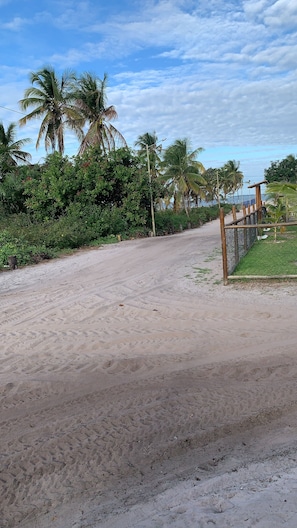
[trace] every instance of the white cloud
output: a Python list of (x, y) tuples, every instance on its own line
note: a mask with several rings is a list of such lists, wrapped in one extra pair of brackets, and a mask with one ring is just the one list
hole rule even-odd
[(283, 28), (292, 28), (296, 29), (297, 23), (297, 5), (295, 0), (278, 0), (269, 7), (267, 9), (264, 14), (264, 20), (267, 25)]
[(258, 21), (263, 19), (263, 13), (265, 12), (266, 8), (270, 6), (271, 4), (271, 0), (244, 0), (243, 3), (243, 8), (248, 18), (252, 19), (254, 21)]
[[(109, 99), (117, 107), (119, 115), (118, 127), (131, 142), (140, 134), (150, 130), (157, 130), (159, 136), (166, 137), (171, 140), (177, 137), (189, 136), (197, 146), (207, 147), (223, 145), (239, 145), (276, 143), (280, 140), (292, 144), (296, 141), (295, 124), (297, 110), (293, 95), (297, 88), (297, 79), (285, 83), (280, 80), (255, 81), (247, 84), (243, 81), (226, 81), (222, 83), (218, 80), (199, 82), (195, 77), (183, 79), (181, 72), (178, 83), (174, 83), (169, 79), (163, 79), (163, 84), (155, 87), (145, 87), (141, 74), (130, 76), (129, 84), (122, 83), (118, 88), (113, 88), (109, 93)], [(161, 72), (155, 72), (156, 77)]]
[(91, 23), (94, 17), (94, 10), (89, 2), (80, 1), (82, 2), (69, 2), (57, 2), (55, 8), (55, 9), (39, 11), (33, 16), (36, 23), (44, 22), (64, 31), (74, 30), (78, 31), (82, 29), (87, 25)]
[[(296, 39), (287, 35), (278, 39), (274, 35), (274, 45), (271, 47), (272, 34), (269, 28), (263, 25), (264, 16), (269, 14), (269, 6), (266, 0), (245, 4), (245, 12), (238, 7), (238, 2), (234, 4), (237, 8), (230, 12), (230, 2), (226, 13), (223, 8), (227, 3), (212, 2), (221, 8), (211, 16), (209, 11), (205, 16), (198, 10), (186, 13), (180, 9), (181, 2), (161, 2), (156, 4), (144, 5), (143, 9), (128, 16), (119, 15), (105, 23), (100, 22), (85, 27), (87, 40), (78, 47), (74, 48), (63, 54), (53, 54), (50, 59), (56, 63), (73, 66), (82, 61), (89, 62), (100, 59), (120, 59), (145, 50), (150, 54), (151, 59), (159, 57), (171, 61), (179, 60), (196, 63), (200, 62), (199, 69), (203, 63), (224, 64), (229, 63), (228, 68), (244, 64), (252, 76), (252, 65), (258, 67), (262, 61), (266, 67), (271, 66), (274, 72), (277, 67), (281, 69), (295, 66)], [(244, 15), (261, 15), (263, 20), (256, 23)], [(264, 15), (260, 8), (265, 9)]]
[(295, 0), (279, 0), (275, 1), (267, 0), (248, 0), (243, 3), (246, 14), (254, 20), (252, 21), (258, 21), (272, 28), (289, 29), (296, 29), (297, 23), (297, 4)]
[(69, 49), (65, 54), (54, 54), (49, 57), (48, 61), (50, 64), (57, 65), (62, 69), (70, 67), (74, 67), (83, 62), (91, 62), (95, 55), (92, 51), (92, 45), (84, 45), (81, 49), (77, 49), (73, 48)]
[(14, 17), (11, 21), (4, 23), (0, 24), (0, 26), (4, 29), (14, 31), (20, 31), (24, 26), (29, 24), (31, 22), (27, 19), (26, 19), (19, 17)]
[(275, 69), (279, 70), (295, 70), (297, 67), (297, 43), (289, 47), (285, 45), (281, 46), (272, 46), (266, 49), (255, 54), (253, 58), (254, 63), (262, 65), (271, 65), (275, 71)]
[[(61, 41), (43, 48), (43, 56), (36, 51), (36, 57), (19, 55), (29, 71), (48, 63), (53, 64), (59, 71), (67, 67), (82, 71), (86, 69), (97, 72), (99, 76), (111, 70), (108, 103), (116, 106), (120, 118), (114, 124), (124, 135), (132, 147), (139, 134), (156, 130), (159, 138), (167, 137), (167, 144), (179, 137), (189, 137), (194, 148), (200, 146), (207, 150), (226, 146), (242, 148), (248, 145), (259, 145), (296, 144), (297, 102), (294, 97), (297, 92), (297, 39), (289, 20), (294, 21), (297, 9), (296, 0), (249, 0), (245, 1), (233, 0), (145, 0), (133, 3), (134, 10), (113, 12), (107, 18), (101, 17), (97, 2), (77, 2), (73, 8), (73, 1), (50, 3), (55, 9), (39, 12), (32, 15), (32, 20), (40, 30), (54, 27), (55, 35), (63, 30)], [(3, 106), (18, 109), (17, 103), (28, 86), (27, 71), (0, 67), (1, 86), (0, 95)], [(19, 131), (23, 136), (32, 138), (32, 154), (39, 159), (42, 155), (42, 148), (36, 154), (34, 146), (40, 124), (37, 120)], [(76, 139), (67, 134), (66, 143), (67, 152), (76, 153)], [(18, 116), (2, 110), (6, 122), (14, 121)]]

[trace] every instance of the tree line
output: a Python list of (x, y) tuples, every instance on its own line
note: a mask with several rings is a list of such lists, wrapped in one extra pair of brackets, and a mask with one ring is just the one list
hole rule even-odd
[[(31, 86), (25, 90), (24, 98), (19, 101), (22, 111), (32, 110), (19, 120), (19, 125), (23, 127), (32, 120), (40, 119), (41, 123), (36, 142), (37, 150), (43, 139), (46, 152), (65, 154), (65, 133), (68, 128), (75, 133), (79, 141), (78, 156), (83, 155), (89, 148), (97, 146), (105, 156), (118, 148), (128, 148), (125, 139), (112, 123), (117, 117), (115, 106), (107, 104), (107, 74), (101, 79), (90, 73), (85, 73), (78, 77), (73, 71), (66, 71), (60, 76), (49, 66), (29, 75)], [(202, 164), (195, 159), (203, 149), (199, 148), (191, 151), (188, 139), (179, 139), (160, 154), (156, 132), (140, 135), (134, 143), (146, 166), (146, 157), (148, 157), (153, 178), (159, 177), (165, 187), (167, 201), (173, 200), (174, 208), (184, 207), (187, 212), (193, 203), (197, 204), (199, 199), (210, 200), (219, 200), (219, 194), (224, 196), (237, 190), (242, 184), (243, 175), (239, 169), (239, 162), (229, 161), (222, 168), (205, 170)], [(5, 129), (1, 122), (0, 127), (0, 160), (1, 180), (20, 163), (30, 163), (30, 154), (23, 150), (29, 139), (16, 140), (16, 124), (12, 123)]]
[[(231, 159), (218, 169), (205, 169), (199, 158), (203, 148), (192, 149), (189, 138), (178, 139), (164, 149), (155, 131), (143, 133), (136, 138), (133, 148), (128, 146), (126, 140), (113, 123), (117, 117), (116, 108), (107, 102), (107, 74), (101, 79), (89, 73), (78, 76), (73, 72), (68, 71), (59, 76), (50, 66), (30, 74), (31, 86), (25, 90), (24, 96), (19, 103), (23, 112), (28, 112), (16, 123), (10, 123), (6, 128), (0, 122), (0, 219), (2, 263), (6, 254), (21, 247), (30, 247), (26, 255), (49, 255), (53, 249), (74, 248), (108, 237), (147, 236), (155, 226), (157, 234), (172, 233), (184, 228), (198, 226), (218, 215), (218, 207), (201, 207), (201, 201), (220, 204), (228, 195), (240, 189), (244, 177), (237, 162)], [(32, 120), (40, 120), (40, 125), (36, 141), (37, 150), (43, 141), (47, 154), (41, 163), (31, 163), (31, 155), (25, 150), (30, 138), (17, 140), (17, 126), (25, 127)], [(79, 140), (77, 155), (69, 157), (65, 151), (65, 135), (68, 129), (74, 132)]]
[[(178, 139), (164, 149), (155, 131), (139, 135), (132, 148), (128, 146), (123, 136), (113, 123), (117, 116), (115, 106), (107, 104), (107, 74), (102, 80), (89, 73), (77, 77), (74, 72), (65, 72), (59, 77), (51, 66), (30, 74), (31, 86), (26, 90), (20, 104), (23, 111), (29, 111), (17, 123), (10, 123), (6, 128), (0, 122), (0, 266), (6, 262), (8, 254), (17, 253), (21, 263), (52, 255), (57, 250), (78, 247), (108, 238), (139, 236), (147, 236), (154, 228), (157, 234), (167, 234), (191, 227), (195, 227), (217, 217), (219, 208), (230, 194), (234, 194), (242, 187), (243, 177), (239, 162), (230, 159), (222, 167), (205, 169), (199, 158), (203, 148), (192, 148), (188, 138)], [(25, 150), (30, 138), (17, 140), (17, 125), (24, 126), (36, 119), (41, 120), (36, 142), (37, 150), (43, 140), (47, 154), (41, 163), (31, 163), (31, 155)], [(76, 155), (70, 157), (65, 154), (65, 135), (67, 130), (74, 131), (79, 141), (79, 147)], [(265, 177), (275, 179), (279, 167), (283, 173), (289, 167), (291, 177), (296, 174), (294, 163), (295, 159), (292, 155), (278, 167), (275, 163)], [(202, 202), (218, 205), (201, 207)]]

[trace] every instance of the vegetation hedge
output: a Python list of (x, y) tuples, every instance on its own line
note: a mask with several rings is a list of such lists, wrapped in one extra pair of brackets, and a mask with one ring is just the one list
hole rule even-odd
[[(119, 149), (105, 157), (99, 149), (93, 148), (81, 157), (68, 158), (57, 153), (48, 156), (43, 165), (23, 166), (17, 167), (14, 174), (7, 174), (0, 184), (0, 268), (8, 266), (8, 256), (16, 256), (20, 266), (56, 256), (60, 253), (85, 246), (131, 238), (146, 237), (152, 229), (151, 208), (151, 195), (158, 204), (164, 196), (164, 187), (157, 178), (150, 182), (147, 176), (147, 170), (140, 158), (134, 155), (127, 149)], [(219, 213), (218, 205), (209, 207), (194, 207), (188, 211), (161, 210), (155, 212), (156, 235), (164, 235), (199, 226), (217, 217)]]
[[(83, 207), (78, 204), (72, 204), (64, 215), (56, 219), (46, 220), (42, 222), (36, 220), (30, 214), (24, 213), (14, 214), (0, 218), (0, 268), (8, 267), (8, 256), (15, 255), (20, 266), (36, 263), (44, 259), (52, 258), (64, 251), (71, 250), (85, 246), (108, 242), (116, 242), (119, 234), (121, 239), (136, 238), (148, 236), (151, 229), (150, 223), (129, 227), (126, 219), (121, 208), (103, 208), (96, 206)], [(176, 233), (186, 229), (197, 227), (218, 217), (219, 212), (218, 205), (209, 207), (199, 207), (191, 210), (188, 217), (185, 211), (175, 212), (171, 210), (157, 211), (155, 214), (156, 232), (158, 236)], [(227, 211), (230, 206), (226, 206)]]
[[(198, 207), (191, 209), (188, 216), (185, 211), (176, 212), (171, 209), (156, 212), (155, 217), (156, 231), (157, 235), (166, 235), (176, 233), (186, 229), (199, 227), (205, 223), (218, 218), (219, 214), (219, 208), (217, 204), (209, 207)], [(231, 210), (232, 206), (225, 204), (223, 206), (226, 213)]]

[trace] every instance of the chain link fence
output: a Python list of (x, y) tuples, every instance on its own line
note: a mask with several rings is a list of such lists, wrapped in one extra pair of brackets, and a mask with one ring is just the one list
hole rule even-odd
[[(226, 282), (228, 278), (233, 272), (240, 261), (247, 253), (254, 243), (257, 237), (258, 228), (257, 230), (258, 219), (260, 218), (259, 211), (255, 209), (254, 204), (251, 209), (249, 206), (247, 212), (244, 206), (243, 211), (243, 216), (237, 220), (236, 215), (236, 210), (233, 206), (233, 220), (231, 223), (225, 224), (225, 218), (223, 214), (221, 216), (221, 230), (222, 240), (224, 281)], [(249, 226), (249, 228), (245, 227), (240, 226)]]

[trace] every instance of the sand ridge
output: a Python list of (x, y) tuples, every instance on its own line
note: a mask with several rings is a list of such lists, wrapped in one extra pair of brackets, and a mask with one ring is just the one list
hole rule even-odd
[[(1, 332), (0, 414), (1, 430), (0, 458), (1, 528), (28, 527), (99, 527), (220, 526), (269, 526), (296, 526), (297, 510), (291, 500), (296, 480), (296, 384), (297, 370), (295, 329), (297, 284), (290, 283), (247, 286), (222, 284), (219, 225), (216, 220), (200, 228), (168, 237), (131, 241), (76, 254), (70, 257), (0, 275), (2, 309), (0, 314)], [(287, 493), (287, 503), (274, 499)], [(247, 516), (250, 501), (255, 512)], [(265, 497), (264, 506), (257, 498)]]

